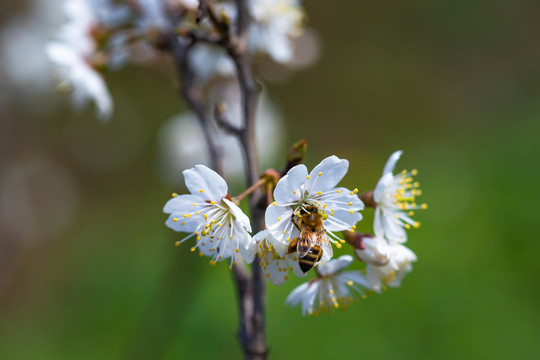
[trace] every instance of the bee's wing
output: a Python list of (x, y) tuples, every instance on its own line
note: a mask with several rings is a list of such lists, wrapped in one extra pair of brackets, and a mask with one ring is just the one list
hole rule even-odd
[(321, 248), (323, 252), (321, 261), (326, 261), (330, 260), (333, 256), (333, 249), (332, 244), (325, 230), (317, 235), (316, 241), (317, 243)]
[(309, 237), (306, 237), (304, 233), (301, 233), (299, 238), (298, 238), (296, 250), (297, 255), (299, 259), (304, 257), (309, 251), (311, 248), (313, 244)]

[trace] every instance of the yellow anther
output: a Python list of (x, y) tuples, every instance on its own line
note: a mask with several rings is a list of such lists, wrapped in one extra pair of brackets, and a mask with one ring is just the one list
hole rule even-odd
[(175, 247), (176, 245), (177, 247), (180, 245), (180, 241), (176, 241), (175, 243)]
[(349, 201), (348, 206), (352, 206), (353, 204), (354, 203), (350, 202)]
[(339, 309), (339, 303), (335, 302), (337, 303), (334, 303), (333, 307), (337, 309), (338, 307)]
[(421, 209), (425, 210), (426, 208), (427, 210), (428, 206), (425, 202), (424, 204), (421, 204)]
[(206, 236), (208, 233), (209, 232), (205, 230), (201, 232), (202, 237), (203, 236)]
[(408, 229), (412, 228), (411, 227), (409, 224), (405, 224), (405, 228)]
[(204, 193), (204, 190), (202, 189), (201, 188), (200, 193)]
[(339, 240), (341, 244), (344, 244), (345, 242), (345, 240), (341, 239)]
[(197, 249), (194, 247), (193, 246), (190, 250), (192, 251), (190, 252), (193, 252)]
[(277, 202), (274, 201), (272, 204), (273, 206), (277, 206)]
[(337, 189), (339, 190), (336, 190), (337, 193), (341, 193), (341, 190)]
[(351, 280), (350, 280), (346, 283), (350, 286), (351, 286), (355, 283)]
[(197, 211), (196, 214), (199, 215), (200, 213), (200, 211)]
[(216, 224), (220, 227), (223, 225), (220, 223)]
[(236, 247), (235, 252), (238, 253), (239, 251), (238, 247), (237, 249)]
[(289, 236), (286, 240), (288, 243), (290, 241), (290, 237)]
[(196, 230), (194, 234), (197, 235), (200, 233), (197, 231)]
[(421, 224), (420, 222), (415, 222), (413, 225), (414, 228), (419, 228)]
[(181, 225), (185, 225), (185, 222), (182, 222)]
[(179, 220), (177, 218), (173, 218), (173, 222), (177, 222)]
[(286, 275), (284, 275), (284, 280), (287, 280), (288, 278), (288, 276)]
[(352, 230), (355, 230), (356, 228), (355, 224), (354, 226), (353, 224), (351, 227)]
[(193, 206), (197, 206), (197, 204), (195, 203), (193, 203)]
[(191, 218), (192, 215), (190, 214), (189, 213), (187, 217), (190, 218)]
[(414, 215), (414, 211), (409, 211), (408, 214), (409, 216), (413, 216)]
[(416, 188), (418, 188), (420, 185), (421, 184), (417, 181), (413, 183), (413, 186)]
[(349, 211), (351, 215), (352, 214), (355, 212), (352, 210)]
[(318, 176), (322, 176), (322, 172), (320, 172), (319, 171)]
[(411, 169), (411, 175), (416, 176), (418, 173), (417, 169), (413, 169), (412, 171)]
[(215, 201), (212, 200), (210, 203), (213, 205), (215, 205)]
[(197, 236), (197, 240), (201, 240), (201, 237), (199, 236)]
[(237, 261), (234, 261), (233, 264), (233, 266), (236, 266), (237, 265)]
[(227, 267), (230, 269), (228, 270), (232, 270), (232, 266)]
[(323, 192), (319, 191), (318, 190), (317, 195), (321, 195), (322, 193)]
[(287, 232), (284, 230), (283, 233), (284, 234)]
[(329, 292), (330, 294), (334, 294), (334, 290), (332, 289), (330, 289)]
[(176, 197), (177, 195), (177, 193), (172, 193), (172, 197)]
[(399, 219), (400, 215), (399, 217), (399, 214), (395, 214), (394, 217), (398, 219)]
[(199, 256), (202, 257), (204, 255), (203, 252), (199, 252)]
[(338, 249), (340, 249), (342, 246), (340, 243), (336, 241), (334, 244), (335, 244)]
[(229, 238), (232, 239), (233, 238), (232, 235), (229, 235)]
[(348, 194), (353, 195), (354, 195), (354, 192), (352, 191)]
[(297, 191), (295, 190), (293, 190), (293, 194), (296, 194)]
[(209, 264), (213, 266), (216, 265), (216, 261), (212, 260), (211, 261), (210, 259)]
[(357, 194), (359, 190), (356, 188), (352, 191), (356, 194), (356, 192)]
[(281, 221), (281, 217), (278, 217), (277, 220), (280, 221)]
[(268, 274), (267, 272), (266, 277), (269, 278), (270, 276), (269, 272)]

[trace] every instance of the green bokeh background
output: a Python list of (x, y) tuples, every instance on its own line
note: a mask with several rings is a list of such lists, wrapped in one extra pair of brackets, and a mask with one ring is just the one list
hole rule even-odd
[[(428, 210), (416, 214), (423, 227), (411, 231), (407, 245), (416, 252), (419, 260), (400, 288), (369, 296), (344, 312), (303, 319), (299, 308), (284, 307), (285, 296), (302, 280), (290, 279), (281, 288), (268, 284), (267, 329), (271, 359), (311, 358), (428, 359), (531, 359), (540, 357), (539, 261), (540, 251), (538, 224), (540, 132), (540, 22), (538, 1), (306, 1), (310, 26), (316, 29), (323, 43), (322, 57), (314, 67), (293, 75), (287, 82), (264, 85), (286, 118), (285, 144), (305, 137), (310, 144), (306, 163), (310, 168), (331, 153), (350, 160), (351, 167), (342, 185), (366, 190), (374, 187), (388, 155), (399, 148), (405, 153), (397, 168), (417, 168)], [(31, 116), (16, 106), (2, 117), (17, 139), (12, 149), (15, 155), (37, 148), (45, 150), (75, 174), (81, 197), (81, 208), (74, 223), (65, 234), (30, 246), (8, 246), (12, 281), (0, 296), (0, 359), (239, 359), (242, 354), (234, 336), (238, 325), (235, 295), (226, 263), (211, 268), (207, 261), (189, 252), (189, 245), (176, 248), (172, 245), (179, 235), (164, 226), (165, 215), (160, 211), (172, 192), (184, 189), (163, 184), (158, 175), (158, 129), (165, 119), (184, 109), (171, 79), (146, 69), (131, 67), (109, 76), (110, 89), (116, 100), (116, 112), (110, 124), (98, 123), (91, 112), (73, 113), (68, 106), (49, 116)], [(130, 137), (134, 117), (142, 124), (138, 142), (144, 144), (135, 161), (117, 169), (94, 171), (79, 164), (71, 152), (74, 131), (78, 143), (97, 158), (113, 156)], [(368, 208), (361, 229), (369, 232), (372, 215)]]

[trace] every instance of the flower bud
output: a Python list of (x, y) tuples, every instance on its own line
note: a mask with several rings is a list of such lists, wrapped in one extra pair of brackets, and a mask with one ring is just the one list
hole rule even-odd
[(362, 261), (378, 266), (382, 266), (387, 265), (390, 259), (390, 249), (387, 242), (384, 238), (375, 236), (368, 234), (353, 233), (346, 235), (346, 239), (354, 248), (356, 256)]

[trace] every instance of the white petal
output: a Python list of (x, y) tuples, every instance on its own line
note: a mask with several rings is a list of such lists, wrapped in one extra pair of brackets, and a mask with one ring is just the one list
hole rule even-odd
[(306, 190), (311, 193), (316, 193), (319, 191), (323, 192), (331, 189), (337, 185), (345, 175), (347, 172), (349, 164), (348, 160), (344, 159), (339, 159), (337, 156), (333, 155), (326, 158), (311, 171), (309, 179), (306, 184)]
[(320, 285), (320, 281), (318, 282), (312, 283), (308, 283), (308, 287), (304, 295), (302, 303), (302, 312), (304, 316), (307, 313), (311, 314), (313, 311), (315, 299)]
[(357, 224), (362, 218), (362, 214), (358, 212), (353, 211), (351, 214), (350, 211), (342, 210), (335, 210), (334, 215), (330, 215), (326, 221), (324, 222), (324, 226), (326, 230), (334, 232), (335, 231), (341, 231), (350, 230), (352, 226)]
[(264, 240), (268, 237), (269, 233), (268, 230), (262, 230), (253, 236), (253, 240), (258, 243)]
[(207, 200), (218, 202), (227, 195), (228, 189), (226, 182), (221, 176), (214, 171), (203, 165), (197, 165), (193, 168), (189, 169), (183, 171), (186, 185), (189, 190), (192, 194), (204, 194)]
[(284, 244), (287, 244), (286, 238), (293, 239), (298, 233), (298, 231), (291, 221), (291, 217), (294, 211), (289, 207), (276, 206), (270, 205), (267, 209), (265, 215), (265, 220), (267, 228), (274, 238), (278, 241)]
[(193, 195), (189, 195), (185, 194), (185, 195), (176, 196), (170, 199), (165, 205), (163, 209), (164, 213), (170, 214), (174, 212), (189, 213), (199, 208), (193, 206), (194, 203), (200, 203), (201, 201), (200, 197)]
[(392, 184), (394, 178), (392, 174), (393, 173), (385, 173), (381, 178), (377, 184), (374, 191), (373, 196), (376, 203), (379, 203), (381, 199), (383, 194), (388, 186)]
[(295, 306), (299, 304), (302, 300), (306, 293), (307, 288), (309, 287), (309, 283), (307, 282), (302, 284), (294, 289), (288, 296), (286, 300), (286, 304), (290, 306)]
[(383, 174), (384, 175), (388, 173), (393, 173), (395, 166), (397, 162), (401, 156), (403, 151), (400, 150), (395, 152), (389, 157), (384, 167)]
[(359, 271), (347, 271), (340, 274), (340, 277), (347, 281), (353, 281), (353, 282), (361, 285), (367, 288), (370, 288), (371, 286), (366, 277), (362, 275), (363, 274)]
[(340, 271), (352, 263), (353, 257), (349, 255), (344, 255), (336, 259), (332, 260), (328, 262), (319, 265), (317, 269), (319, 273), (323, 276), (328, 276), (336, 273)]
[(300, 191), (300, 186), (307, 181), (307, 168), (302, 164), (296, 166), (289, 170), (287, 174), (279, 180), (274, 191), (274, 198), (278, 204), (288, 204), (292, 202), (300, 200), (302, 195)]
[(262, 258), (262, 262), (264, 262), (262, 269), (265, 274), (265, 277), (274, 284), (280, 286), (286, 280), (285, 277), (287, 276), (288, 272), (287, 264), (284, 259), (282, 259), (276, 256), (271, 252), (267, 251)]
[(223, 198), (223, 200), (228, 206), (232, 215), (237, 219), (235, 220), (244, 227), (248, 232), (252, 231), (249, 217), (245, 214), (243, 212), (238, 206), (231, 201), (225, 198)]

